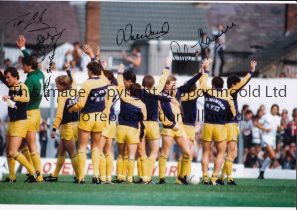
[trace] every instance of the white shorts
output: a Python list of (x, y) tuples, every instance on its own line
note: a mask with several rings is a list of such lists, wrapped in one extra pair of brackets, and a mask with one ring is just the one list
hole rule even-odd
[(274, 138), (269, 137), (271, 138), (268, 137), (262, 137), (263, 141), (263, 147), (267, 147), (265, 146), (270, 145), (274, 150), (276, 147), (276, 139)]

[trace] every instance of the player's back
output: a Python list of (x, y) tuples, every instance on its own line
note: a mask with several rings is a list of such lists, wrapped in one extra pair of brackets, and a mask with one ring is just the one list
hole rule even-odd
[(132, 97), (123, 97), (125, 98), (121, 98), (120, 112), (119, 114), (118, 121), (119, 125), (124, 125), (136, 128), (139, 128), (139, 123), (147, 116), (142, 116), (145, 115), (146, 115), (146, 107), (145, 105), (140, 99)]
[(81, 110), (82, 113), (86, 113), (101, 112), (105, 109), (105, 97), (107, 93), (107, 88), (108, 86), (105, 80), (103, 80), (98, 77), (93, 77), (84, 82), (83, 87), (83, 88), (86, 93), (84, 96), (85, 97), (85, 103)]

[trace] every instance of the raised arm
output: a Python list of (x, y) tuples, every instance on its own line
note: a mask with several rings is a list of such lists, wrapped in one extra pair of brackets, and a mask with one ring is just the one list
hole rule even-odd
[(22, 52), (24, 56), (25, 57), (31, 56), (30, 55), (30, 54), (26, 49), (25, 47), (26, 41), (25, 37), (23, 35), (19, 35), (19, 36), (16, 42), (18, 47)]
[(206, 91), (209, 89), (210, 89), (212, 88), (208, 86), (207, 83), (208, 76), (210, 68), (212, 61), (211, 59), (204, 59), (202, 64), (201, 67), (202, 71), (202, 75), (200, 79), (199, 80), (199, 86), (201, 90), (205, 92)]
[(169, 71), (172, 61), (173, 60), (169, 57), (167, 57), (165, 61), (165, 67), (162, 73), (162, 76), (160, 77), (158, 85), (155, 88), (155, 92), (156, 94), (160, 94), (163, 90), (165, 86), (167, 79), (170, 73), (170, 69)]
[(189, 91), (192, 86), (196, 84), (196, 83), (200, 78), (202, 75), (202, 73), (198, 73), (195, 75), (183, 85), (179, 87), (178, 86), (178, 91), (181, 93), (185, 93)]
[[(125, 66), (122, 64), (121, 63), (118, 67), (117, 73), (118, 71), (117, 81), (118, 89), (119, 93), (122, 93), (125, 89), (123, 77), (124, 69), (125, 71)], [(121, 94), (120, 95), (121, 97)]]
[(133, 65), (134, 66), (138, 68), (141, 66), (141, 57), (140, 52), (139, 54), (138, 52), (136, 57), (128, 56), (127, 57), (127, 53), (123, 53), (123, 59), (128, 62), (132, 63)]
[(171, 98), (166, 96), (160, 95), (155, 94), (155, 93), (153, 94), (144, 89), (141, 89), (140, 98), (142, 100), (148, 99), (149, 98), (155, 100), (163, 101), (166, 102), (170, 102)]
[(257, 63), (256, 61), (252, 60), (250, 64), (250, 72), (248, 73), (247, 74), (241, 81), (234, 86), (230, 88), (229, 87), (229, 91), (236, 92), (240, 91), (250, 80), (252, 76), (255, 71), (255, 70)]

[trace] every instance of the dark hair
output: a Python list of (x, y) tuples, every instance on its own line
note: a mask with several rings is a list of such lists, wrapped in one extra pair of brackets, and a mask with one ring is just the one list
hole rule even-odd
[(249, 107), (249, 105), (248, 104), (244, 104), (242, 107), (242, 111), (243, 111)]
[(222, 89), (224, 84), (224, 82), (222, 78), (217, 76), (213, 78), (212, 81), (212, 86), (217, 89)]
[(73, 43), (73, 46), (78, 45), (80, 45), (80, 42), (77, 41)]
[(133, 97), (138, 97), (139, 99), (141, 92), (141, 85), (137, 83), (135, 83), (131, 85), (130, 88), (130, 95)]
[(271, 111), (275, 106), (278, 110), (277, 113), (278, 116), (279, 114), (279, 106), (277, 104), (273, 104), (271, 107)]
[(112, 72), (108, 70), (103, 70), (103, 72), (105, 76), (111, 83), (115, 85), (116, 84), (116, 80), (114, 76), (113, 72)]
[(136, 76), (134, 72), (130, 70), (126, 71), (123, 73), (123, 75), (124, 79), (128, 81), (132, 81), (130, 82), (134, 83), (136, 82)]
[(145, 75), (142, 81), (142, 86), (147, 88), (150, 89), (154, 86), (155, 82), (154, 78), (150, 75)]
[(4, 72), (4, 75), (7, 75), (5, 74), (10, 73), (12, 77), (19, 79), (19, 74), (16, 68), (12, 67), (7, 67)]
[(253, 112), (251, 110), (247, 110), (244, 114), (245, 116), (249, 114), (253, 114)]
[(297, 108), (294, 108), (292, 112), (292, 117), (294, 117), (294, 113), (297, 112)]
[(139, 44), (133, 44), (131, 47), (132, 51), (134, 49), (139, 53), (141, 51), (139, 46), (137, 45)]
[(98, 76), (102, 73), (100, 72), (104, 69), (101, 69), (99, 64), (97, 63), (99, 62), (93, 61), (92, 61), (88, 63), (87, 67), (88, 71), (93, 72), (91, 73)]
[(32, 69), (35, 69), (33, 68), (35, 61), (35, 60), (33, 56), (27, 56), (22, 59), (22, 64), (24, 65), (31, 66)]
[(32, 67), (31, 65), (32, 69), (36, 70), (38, 67), (38, 56), (33, 53), (31, 54), (32, 60)]
[(260, 114), (260, 111), (262, 110), (258, 109), (257, 112), (257, 116), (261, 115)]
[(253, 120), (261, 119), (259, 118), (261, 117), (257, 114), (253, 116)]
[(240, 78), (239, 77), (235, 75), (232, 75), (228, 77), (227, 80), (227, 87), (228, 89), (232, 87), (234, 85), (235, 85), (240, 82)]

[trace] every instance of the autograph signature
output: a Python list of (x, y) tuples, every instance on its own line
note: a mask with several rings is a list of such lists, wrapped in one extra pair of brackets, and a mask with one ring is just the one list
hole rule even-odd
[[(190, 47), (193, 48), (197, 46), (199, 43), (199, 46), (203, 49), (208, 48), (212, 43), (213, 42), (217, 40), (230, 29), (237, 26), (239, 26), (232, 22), (232, 24), (231, 26), (227, 25), (227, 27), (219, 33), (215, 35), (212, 37), (207, 36), (205, 40), (205, 42), (200, 39), (198, 39), (198, 42), (194, 45)], [(199, 30), (198, 28), (198, 36), (201, 37), (206, 33), (200, 28)], [(220, 43), (216, 43), (215, 49), (217, 49), (220, 45)]]
[(120, 46), (125, 43), (132, 40), (143, 40), (147, 39), (149, 40), (153, 39), (157, 39), (169, 33), (169, 23), (166, 21), (165, 21), (162, 26), (161, 30), (159, 31), (153, 31), (152, 28), (151, 23), (148, 23), (146, 26), (144, 34), (133, 34), (133, 25), (130, 23), (127, 24), (123, 30), (122, 28), (118, 30), (116, 40), (118, 46)]
[[(47, 73), (51, 73), (51, 67), (50, 67), (52, 63), (54, 58), (58, 40), (59, 40), (63, 33), (66, 29), (64, 28), (59, 32), (56, 27), (51, 26), (47, 23), (43, 19), (46, 12), (47, 12), (47, 7), (41, 12), (37, 11), (33, 13), (31, 12), (21, 15), (6, 22), (6, 24), (13, 24), (13, 28), (19, 28), (30, 33), (37, 32), (41, 32), (37, 36), (36, 40), (36, 44), (33, 48), (34, 56), (41, 57), (40, 64), (45, 59), (47, 55), (51, 52), (49, 56), (49, 65), (47, 69)], [(49, 92), (49, 88), (51, 76), (48, 77), (44, 83), (44, 93), (46, 100), (48, 95), (49, 94), (45, 94), (46, 90)]]
[(185, 43), (183, 46), (183, 50), (182, 52), (180, 44), (176, 41), (172, 41), (170, 44), (170, 48), (173, 55), (173, 59), (176, 60), (177, 60), (178, 57), (179, 59), (180, 60), (185, 61), (189, 61), (193, 58), (191, 57), (195, 57), (196, 53), (197, 52), (193, 53), (189, 53), (189, 49), (187, 45)]
[[(232, 22), (231, 26), (227, 25), (226, 28), (219, 33), (215, 35), (211, 36), (213, 37), (206, 36), (205, 40), (202, 40), (202, 38), (205, 33), (200, 27), (198, 30), (198, 41), (194, 45), (190, 46), (191, 49), (195, 49), (195, 47), (200, 47), (200, 49), (196, 49), (195, 52), (193, 53), (189, 53), (189, 48), (186, 44), (184, 44), (182, 53), (181, 48), (178, 42), (176, 41), (172, 41), (170, 44), (170, 48), (173, 55), (173, 57), (176, 61), (177, 56), (180, 60), (187, 61), (191, 61), (192, 57), (201, 53), (201, 49), (205, 49), (209, 47), (211, 44), (217, 40), (230, 29), (232, 29), (234, 27), (238, 26), (238, 25)], [(215, 43), (215, 51), (220, 45), (220, 43)]]

